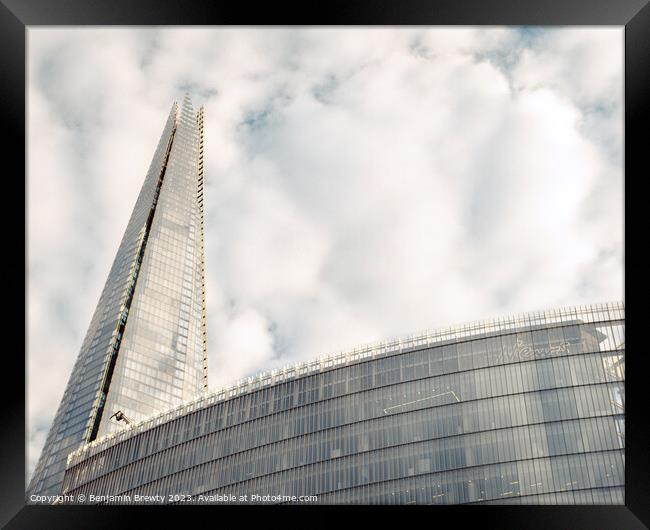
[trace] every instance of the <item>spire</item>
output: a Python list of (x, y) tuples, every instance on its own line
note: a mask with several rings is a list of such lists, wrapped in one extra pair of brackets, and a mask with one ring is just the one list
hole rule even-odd
[(207, 360), (205, 334), (205, 305), (202, 202), (203, 160), (200, 145), (202, 122), (193, 112), (191, 101), (187, 93), (180, 107), (174, 102), (133, 211), (105, 284), (28, 489), (28, 494), (55, 495), (60, 493), (68, 454), (92, 439), (125, 428), (125, 423), (115, 419), (124, 416), (135, 422), (203, 393), (206, 383)]

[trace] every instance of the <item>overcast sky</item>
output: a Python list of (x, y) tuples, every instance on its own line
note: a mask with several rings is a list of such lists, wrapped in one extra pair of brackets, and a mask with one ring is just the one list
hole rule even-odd
[(173, 101), (189, 91), (196, 106), (205, 105), (206, 251), (210, 388), (217, 387), (253, 373), (374, 341), (467, 321), (559, 306), (618, 300), (623, 298), (622, 28), (547, 29), (529, 28), (172, 29), (32, 28), (28, 29), (28, 354), (29, 474), (34, 467)]

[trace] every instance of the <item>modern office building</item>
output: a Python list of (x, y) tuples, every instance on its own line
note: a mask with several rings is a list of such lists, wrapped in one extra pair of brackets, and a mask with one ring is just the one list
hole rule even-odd
[(63, 490), (74, 503), (80, 494), (93, 503), (148, 503), (147, 496), (162, 496), (163, 502), (234, 503), (413, 504), (502, 503), (511, 504), (624, 504), (624, 380), (624, 307), (621, 302), (536, 313), (461, 326), (363, 348), (263, 374), (182, 405), (84, 445), (69, 456)]
[(66, 459), (72, 451), (83, 445), (170, 407), (193, 399), (207, 389), (207, 362), (203, 246), (203, 108), (195, 112), (187, 95), (181, 106), (173, 105), (87, 332), (27, 491), (28, 499), (33, 495), (55, 495), (61, 492)]
[(108, 503), (292, 503), (355, 504), (558, 503), (624, 503), (624, 305), (617, 303), (570, 308), (475, 323), (368, 346), (249, 378), (232, 386), (207, 394), (207, 363), (203, 244), (203, 110), (194, 111), (188, 98), (172, 108), (29, 487), (28, 497), (67, 494), (61, 502)]

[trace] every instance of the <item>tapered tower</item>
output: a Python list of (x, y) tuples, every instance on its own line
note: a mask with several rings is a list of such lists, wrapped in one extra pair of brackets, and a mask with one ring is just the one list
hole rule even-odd
[(174, 405), (194, 398), (207, 389), (207, 357), (203, 225), (203, 107), (195, 112), (187, 94), (181, 105), (173, 104), (148, 172), (108, 276), (28, 489), (27, 494), (53, 495), (60, 494), (67, 455), (80, 446)]

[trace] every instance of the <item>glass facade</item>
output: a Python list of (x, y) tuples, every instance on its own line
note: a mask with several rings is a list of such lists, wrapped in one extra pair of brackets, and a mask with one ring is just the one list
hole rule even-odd
[(202, 200), (201, 183), (198, 178), (199, 162), (199, 123), (187, 96), (176, 118), (176, 126), (167, 164), (146, 247), (146, 256), (141, 265), (137, 286), (129, 312), (129, 319), (122, 338), (111, 384), (106, 401), (104, 418), (99, 429), (99, 436), (122, 429), (125, 424), (107, 418), (120, 410), (132, 421), (139, 421), (169, 407), (194, 398), (205, 389), (207, 384), (205, 366), (206, 361), (205, 334), (202, 316), (204, 312), (201, 213), (197, 196)]
[(624, 308), (622, 303), (578, 307), (472, 324), (371, 346), (253, 377), (150, 418), (81, 447), (69, 456), (62, 492), (73, 495), (99, 496), (97, 502), (137, 502), (135, 495), (162, 495), (166, 502), (210, 503), (225, 499), (266, 502), (300, 502), (299, 496), (314, 496), (310, 502), (329, 504), (445, 504), (468, 503), (549, 504), (623, 504), (625, 427)]
[[(126, 229), (27, 491), (28, 496), (60, 494), (67, 456), (70, 452), (95, 438), (125, 427), (127, 421), (134, 422), (194, 397), (207, 388), (207, 365), (203, 264), (203, 109), (195, 114), (187, 95), (180, 108), (174, 103)], [(120, 421), (114, 415), (119, 411), (128, 419)]]

